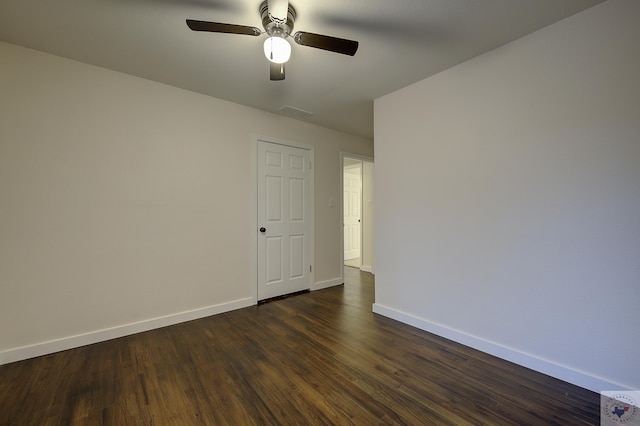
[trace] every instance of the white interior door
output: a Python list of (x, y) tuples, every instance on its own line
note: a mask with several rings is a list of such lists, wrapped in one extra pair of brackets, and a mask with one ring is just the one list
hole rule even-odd
[(343, 181), (344, 183), (344, 198), (343, 202), (344, 212), (344, 260), (359, 258), (361, 250), (361, 216), (362, 194), (361, 165), (353, 167), (345, 168)]
[(310, 288), (311, 266), (310, 254), (311, 250), (311, 204), (310, 193), (311, 171), (310, 150), (261, 141), (258, 141), (258, 301)]

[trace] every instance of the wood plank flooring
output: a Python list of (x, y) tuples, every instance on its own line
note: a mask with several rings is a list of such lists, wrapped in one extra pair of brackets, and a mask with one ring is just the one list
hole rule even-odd
[(0, 366), (0, 425), (213, 425), (338, 424), (373, 425), (382, 424), (431, 425), (599, 425), (599, 395), (371, 313), (374, 291), (372, 276), (353, 268), (345, 268), (345, 285), (299, 295), (224, 314), (20, 362)]

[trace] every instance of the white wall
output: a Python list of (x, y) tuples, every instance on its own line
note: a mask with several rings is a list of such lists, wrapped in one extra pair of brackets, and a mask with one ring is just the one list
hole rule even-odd
[(251, 304), (255, 280), (248, 265), (255, 236), (255, 204), (252, 177), (252, 137), (259, 135), (313, 145), (315, 153), (315, 219), (316, 223), (315, 278), (317, 286), (341, 283), (341, 211), (328, 205), (328, 199), (342, 197), (340, 151), (372, 155), (372, 142), (313, 125), (149, 81), (0, 42), (0, 292), (0, 363)]
[(376, 311), (593, 390), (624, 388), (640, 389), (640, 189), (640, 3), (636, 0), (611, 0), (463, 64), (375, 101), (376, 195)]

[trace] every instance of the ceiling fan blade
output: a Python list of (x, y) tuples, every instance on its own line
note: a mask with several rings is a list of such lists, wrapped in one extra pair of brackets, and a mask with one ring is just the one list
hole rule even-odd
[(195, 20), (187, 19), (186, 22), (189, 28), (194, 31), (214, 32), (218, 33), (241, 34), (254, 36), (258, 36), (263, 33), (259, 28), (255, 27), (231, 24)]
[(285, 74), (284, 63), (282, 64), (278, 64), (270, 62), (270, 80), (273, 81), (280, 81), (285, 79)]
[(355, 41), (333, 37), (311, 33), (299, 31), (293, 37), (295, 42), (300, 45), (312, 47), (333, 52), (351, 56), (354, 56), (358, 49), (359, 43)]
[(271, 17), (279, 22), (283, 23), (287, 21), (288, 10), (289, 6), (288, 0), (267, 0), (268, 13)]

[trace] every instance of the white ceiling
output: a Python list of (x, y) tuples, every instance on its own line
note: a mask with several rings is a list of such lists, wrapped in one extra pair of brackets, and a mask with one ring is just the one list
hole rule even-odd
[(0, 40), (16, 44), (276, 113), (285, 104), (308, 111), (314, 115), (304, 120), (341, 131), (373, 138), (373, 100), (525, 35), (601, 2), (594, 0), (290, 0), (297, 13), (294, 29), (360, 41), (358, 53), (352, 57), (292, 44), (292, 58), (286, 65), (286, 81), (269, 81), (269, 65), (261, 50), (263, 37), (193, 32), (184, 24), (187, 18), (262, 27), (258, 10), (261, 0), (1, 0), (0, 5)]

